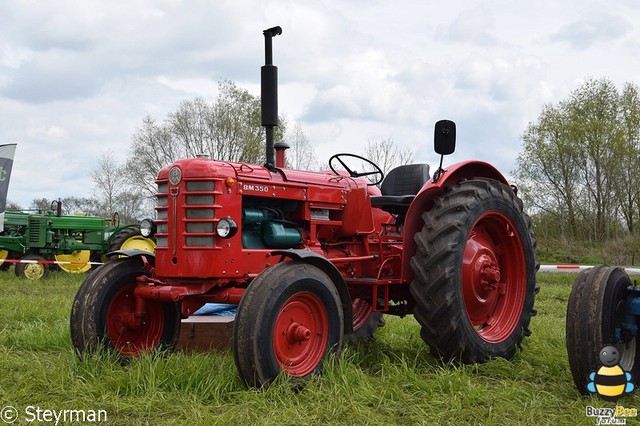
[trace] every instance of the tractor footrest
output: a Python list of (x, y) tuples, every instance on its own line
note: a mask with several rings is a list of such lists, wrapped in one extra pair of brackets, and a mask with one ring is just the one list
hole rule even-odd
[(182, 350), (202, 351), (219, 350), (225, 350), (229, 348), (232, 336), (234, 316), (193, 316), (182, 320), (181, 329), (177, 347)]

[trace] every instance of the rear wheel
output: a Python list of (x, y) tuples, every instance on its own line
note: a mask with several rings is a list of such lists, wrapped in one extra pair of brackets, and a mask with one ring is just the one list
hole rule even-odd
[(36, 255), (26, 255), (21, 258), (19, 263), (16, 263), (15, 270), (16, 276), (32, 280), (37, 280), (46, 278), (50, 271), (49, 265), (43, 262), (47, 261), (42, 256)]
[(344, 335), (344, 340), (347, 342), (354, 343), (370, 341), (374, 340), (376, 331), (381, 327), (385, 325), (385, 321), (382, 313), (373, 311), (371, 304), (365, 299), (356, 298), (352, 300), (353, 320), (353, 332)]
[(281, 373), (291, 378), (307, 378), (320, 372), (328, 353), (341, 350), (344, 319), (339, 296), (330, 278), (321, 270), (311, 265), (295, 261), (278, 264), (264, 271), (252, 281), (241, 300), (235, 320), (233, 346), (234, 360), (241, 377), (249, 386), (266, 387)]
[(150, 253), (154, 253), (156, 245), (154, 241), (141, 235), (139, 227), (134, 226), (120, 230), (113, 239), (109, 247), (109, 251), (111, 252), (119, 250), (142, 250)]
[(6, 261), (9, 257), (9, 251), (5, 250), (0, 250), (0, 270), (4, 271), (9, 269), (11, 265), (11, 263)]
[(625, 308), (631, 284), (629, 276), (620, 268), (601, 265), (581, 272), (575, 281), (569, 298), (566, 321), (566, 344), (569, 363), (575, 385), (582, 394), (588, 395), (587, 385), (590, 373), (599, 369), (601, 365), (599, 355), (602, 348), (608, 345), (616, 346), (620, 355), (619, 365), (626, 371), (630, 372), (633, 380), (637, 383), (640, 373), (640, 350), (638, 337), (624, 331), (622, 327)]
[(79, 289), (72, 306), (71, 321), (71, 335), (73, 344), (78, 352), (94, 352), (101, 347), (114, 349), (125, 358), (135, 356), (157, 348), (173, 349), (177, 343), (180, 327), (179, 309), (176, 303), (164, 303), (145, 299), (145, 314), (141, 317), (136, 316), (136, 300), (134, 293), (137, 284), (136, 277), (149, 274), (137, 258), (121, 258), (108, 263), (89, 274)]
[(435, 199), (431, 210), (423, 213), (424, 227), (415, 237), (417, 252), (410, 262), (416, 277), (409, 287), (416, 303), (414, 314), (421, 327), (421, 336), (430, 347), (433, 354), (447, 361), (454, 359), (467, 363), (483, 362), (493, 357), (511, 358), (525, 335), (530, 334), (528, 327), (532, 313), (536, 288), (535, 277), (538, 264), (535, 258), (535, 240), (531, 232), (531, 220), (522, 210), (522, 204), (510, 187), (494, 180), (481, 180), (462, 181)]
[(92, 268), (90, 263), (91, 253), (89, 250), (76, 250), (69, 254), (60, 254), (53, 256), (58, 263), (59, 268), (65, 272), (70, 273), (83, 273)]

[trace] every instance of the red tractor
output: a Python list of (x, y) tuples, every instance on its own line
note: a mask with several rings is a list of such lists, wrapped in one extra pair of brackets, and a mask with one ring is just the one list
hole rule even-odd
[[(157, 176), (157, 219), (152, 226), (157, 242), (155, 255), (135, 250), (118, 251), (119, 256), (91, 273), (78, 290), (72, 309), (70, 334), (78, 352), (91, 352), (105, 346), (128, 358), (156, 348), (174, 348), (182, 320), (208, 302), (239, 304), (235, 320), (232, 347), (237, 369), (248, 386), (265, 387), (282, 372), (293, 378), (304, 378), (319, 372), (328, 354), (340, 350), (344, 339), (368, 339), (382, 322), (382, 314), (403, 316), (413, 314), (421, 326), (421, 336), (436, 357), (468, 363), (482, 362), (493, 357), (511, 358), (525, 335), (534, 309), (537, 264), (531, 223), (515, 190), (495, 168), (485, 162), (469, 161), (442, 168), (430, 176), (427, 164), (402, 165), (384, 176), (378, 165), (350, 153), (331, 156), (329, 172), (314, 172), (285, 169), (285, 144), (273, 142), (273, 130), (277, 123), (277, 69), (272, 63), (272, 38), (281, 33), (280, 27), (265, 30), (266, 65), (262, 67), (262, 123), (266, 128), (267, 164), (260, 165), (196, 158), (179, 160), (160, 170)], [(455, 150), (455, 124), (442, 120), (435, 125), (435, 151), (443, 156)], [(352, 161), (364, 163), (367, 168), (357, 170)]]

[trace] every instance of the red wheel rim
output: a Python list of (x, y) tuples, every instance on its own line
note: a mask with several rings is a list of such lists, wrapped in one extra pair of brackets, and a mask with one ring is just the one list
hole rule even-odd
[(364, 299), (357, 298), (352, 301), (353, 319), (353, 331), (356, 331), (365, 325), (367, 321), (372, 314), (373, 310), (372, 306)]
[(135, 298), (134, 293), (135, 285), (128, 285), (119, 290), (113, 298), (107, 312), (106, 323), (108, 336), (113, 346), (124, 356), (136, 356), (143, 352), (158, 348), (164, 329), (164, 311), (161, 304), (148, 301), (145, 302), (146, 314), (143, 318), (135, 318)]
[(511, 220), (499, 211), (490, 211), (483, 214), (475, 223), (468, 237), (464, 250), (462, 270), (462, 290), (465, 309), (471, 324), (482, 339), (490, 343), (499, 343), (508, 338), (518, 325), (522, 311), (526, 292), (527, 280), (526, 260), (520, 237)]
[(329, 328), (327, 314), (323, 305), (319, 298), (310, 292), (300, 292), (289, 298), (284, 304), (275, 321), (273, 336), (273, 344), (275, 356), (280, 367), (289, 375), (295, 377), (302, 377), (311, 373), (321, 362), (324, 356), (328, 340)]

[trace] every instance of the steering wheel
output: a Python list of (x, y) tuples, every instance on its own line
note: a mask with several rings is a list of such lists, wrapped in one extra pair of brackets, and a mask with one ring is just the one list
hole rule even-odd
[[(342, 167), (348, 172), (351, 177), (377, 176), (367, 185), (370, 186), (379, 184), (384, 179), (384, 172), (380, 168), (380, 167), (368, 159), (354, 154), (344, 153), (340, 153), (332, 156), (329, 160), (329, 166), (332, 171), (338, 175), (339, 175), (334, 166), (335, 161), (339, 162)], [(349, 157), (354, 158), (364, 162), (374, 170), (362, 172), (358, 172), (349, 167), (344, 160)]]

